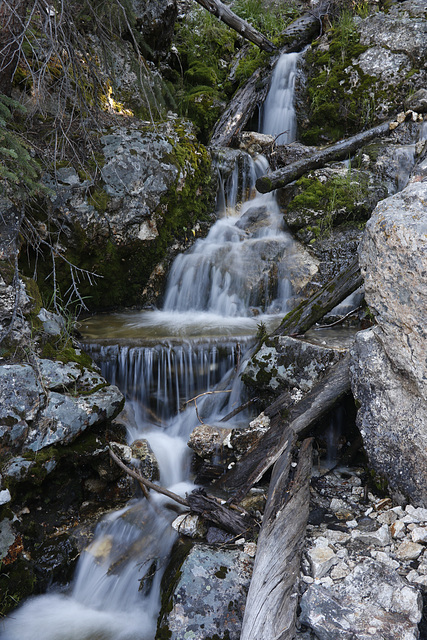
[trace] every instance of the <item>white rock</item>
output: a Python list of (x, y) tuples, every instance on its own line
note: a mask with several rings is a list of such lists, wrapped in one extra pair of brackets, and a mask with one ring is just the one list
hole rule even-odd
[(0, 491), (0, 505), (3, 505), (11, 501), (11, 495), (9, 489), (5, 489)]
[(424, 575), (420, 576), (414, 581), (415, 583), (424, 586), (422, 587), (427, 587), (427, 575)]
[(351, 529), (355, 528), (359, 525), (358, 524), (357, 520), (351, 520), (346, 522), (347, 527)]
[(321, 578), (319, 582), (320, 582), (321, 585), (325, 587), (329, 587), (333, 585), (333, 581), (331, 577), (328, 576), (328, 577)]
[(396, 557), (401, 560), (413, 560), (419, 557), (423, 549), (422, 545), (409, 541), (405, 541), (401, 543), (396, 551)]
[(327, 540), (333, 544), (344, 544), (351, 539), (351, 534), (340, 531), (330, 529), (326, 529), (324, 535)]
[(416, 543), (418, 542), (422, 542), (427, 543), (427, 527), (416, 527), (412, 530), (411, 535), (412, 541)]
[(346, 577), (350, 572), (348, 565), (343, 562), (339, 562), (336, 566), (334, 566), (332, 570), (330, 575), (333, 580), (338, 580)]
[(407, 575), (406, 577), (409, 582), (414, 582), (420, 577), (416, 570), (411, 570)]
[(178, 517), (172, 522), (172, 527), (179, 533), (187, 536), (193, 538), (201, 537), (204, 535), (205, 531), (204, 527), (199, 516), (189, 513), (178, 515)]
[(243, 551), (249, 556), (251, 557), (255, 557), (257, 548), (257, 544), (253, 542), (246, 542), (243, 547)]
[(396, 514), (390, 510), (380, 513), (377, 517), (377, 519), (379, 523), (390, 525), (398, 519)]
[(391, 525), (390, 530), (393, 537), (393, 538), (400, 539), (404, 538), (405, 534), (406, 527), (405, 523), (401, 520), (397, 521)]
[(416, 508), (411, 505), (407, 505), (405, 508), (406, 513), (413, 517), (415, 522), (427, 522), (427, 509), (420, 507)]
[(340, 511), (347, 511), (349, 510), (348, 506), (346, 502), (342, 500), (337, 498), (333, 498), (331, 501), (330, 506), (331, 510), (335, 513), (339, 512)]
[(367, 544), (370, 544), (378, 546), (385, 546), (391, 543), (391, 537), (389, 529), (387, 525), (382, 525), (378, 530), (370, 532), (362, 532), (355, 530), (352, 531), (352, 535), (353, 539), (357, 539)]
[(314, 579), (310, 576), (306, 575), (303, 575), (302, 578), (301, 578), (304, 583), (308, 584), (312, 584), (314, 583)]
[(389, 510), (395, 513), (399, 519), (402, 518), (405, 514), (405, 513), (401, 506), (396, 506)]
[(332, 566), (338, 562), (338, 559), (335, 553), (330, 547), (324, 546), (317, 546), (310, 549), (307, 553), (311, 568), (313, 578), (322, 578), (329, 571)]
[(400, 564), (400, 563), (395, 560), (394, 560), (386, 553), (381, 551), (373, 550), (371, 552), (371, 557), (372, 557), (378, 561), (383, 563), (390, 567), (390, 568), (395, 569), (399, 568)]

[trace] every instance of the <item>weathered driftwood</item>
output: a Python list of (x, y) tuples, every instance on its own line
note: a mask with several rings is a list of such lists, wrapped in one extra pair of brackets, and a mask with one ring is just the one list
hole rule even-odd
[[(215, 125), (210, 142), (211, 146), (222, 147), (229, 146), (237, 133), (243, 129), (252, 116), (255, 110), (264, 100), (268, 91), (267, 77), (280, 56), (275, 56), (266, 69), (257, 69), (247, 82), (236, 92), (225, 111)], [(289, 53), (301, 50), (307, 44), (318, 35), (320, 28), (319, 19), (308, 13), (295, 20), (284, 32), (283, 37), (287, 44), (281, 49), (280, 53)]]
[(229, 7), (221, 2), (221, 0), (196, 0), (199, 4), (241, 35), (256, 45), (261, 49), (268, 52), (274, 51), (275, 47), (273, 43), (246, 21), (233, 13)]
[(319, 382), (298, 403), (291, 407), (286, 417), (281, 417), (280, 412), (283, 407), (283, 401), (280, 397), (266, 409), (265, 413), (271, 417), (270, 428), (258, 442), (219, 480), (217, 484), (229, 491), (232, 495), (231, 501), (238, 503), (255, 483), (259, 481), (266, 472), (276, 461), (289, 444), (295, 432), (301, 438), (305, 437), (312, 427), (341, 399), (350, 391), (349, 370), (349, 357), (347, 353), (339, 362), (335, 364)]
[(201, 515), (206, 519), (223, 529), (236, 535), (240, 535), (246, 532), (253, 530), (255, 524), (253, 519), (247, 514), (232, 510), (226, 505), (221, 504), (217, 499), (207, 495), (201, 490), (190, 493), (187, 497), (190, 508), (192, 512)]
[(354, 154), (356, 150), (374, 138), (386, 135), (390, 130), (390, 125), (391, 121), (389, 121), (322, 149), (318, 150), (309, 157), (290, 164), (271, 173), (260, 177), (256, 182), (256, 187), (259, 192), (266, 193), (282, 187), (299, 178), (309, 171), (319, 168), (332, 161), (341, 160), (345, 159)]
[(364, 282), (359, 269), (358, 258), (356, 258), (333, 279), (327, 283), (318, 291), (309, 298), (301, 303), (286, 315), (279, 326), (273, 333), (273, 335), (296, 335), (303, 334), (327, 313), (358, 288)]
[(294, 473), (291, 467), (292, 438), (288, 440), (288, 445), (274, 466), (265, 512), (259, 537), (253, 573), (247, 598), (240, 640), (290, 640), (294, 639), (296, 613), (298, 601), (297, 592), (297, 584), (300, 571), (300, 562), (309, 510), (311, 465), (312, 455), (312, 440), (308, 439), (303, 442), (299, 452), (298, 465)]

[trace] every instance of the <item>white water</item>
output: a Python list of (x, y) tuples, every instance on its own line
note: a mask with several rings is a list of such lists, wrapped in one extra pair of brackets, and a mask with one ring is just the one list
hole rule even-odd
[(296, 137), (296, 117), (294, 105), (294, 91), (298, 56), (298, 52), (293, 54), (282, 55), (276, 65), (272, 78), (270, 90), (263, 106), (261, 118), (263, 133), (278, 136), (276, 140), (276, 144), (283, 145), (294, 141)]
[[(241, 347), (248, 344), (259, 320), (270, 322), (274, 315), (286, 311), (290, 288), (286, 275), (287, 255), (291, 240), (282, 227), (280, 211), (273, 196), (254, 193), (256, 175), (266, 172), (266, 160), (260, 157), (250, 167), (239, 187), (237, 167), (224, 193), (224, 214), (212, 228), (206, 239), (198, 241), (192, 249), (176, 259), (171, 272), (163, 312), (128, 314), (125, 321), (115, 319), (128, 331), (141, 331), (140, 338), (152, 340), (160, 333), (163, 338), (181, 336), (189, 331), (191, 336), (226, 335), (226, 341), (163, 342), (159, 345), (99, 347), (97, 355), (105, 375), (120, 386), (127, 398), (126, 411), (129, 441), (142, 437), (148, 438), (160, 464), (160, 484), (182, 495), (192, 490), (189, 472), (189, 450), (186, 445), (189, 434), (198, 423), (193, 405), (177, 414), (183, 402), (208, 389), (228, 389), (229, 393), (206, 396), (198, 401), (199, 414), (211, 425), (241, 403), (241, 383), (235, 372), (239, 362)], [(103, 519), (98, 525), (93, 541), (81, 556), (73, 583), (66, 593), (53, 593), (31, 599), (0, 625), (0, 640), (153, 640), (155, 633), (161, 576), (175, 536), (170, 524), (176, 514), (171, 510), (165, 497), (153, 493), (151, 506), (146, 500), (134, 500), (126, 508)], [(293, 86), (295, 53), (279, 60), (265, 110), (264, 133), (267, 127), (294, 130), (290, 92)], [(237, 199), (242, 190), (252, 195), (239, 209)], [(285, 120), (278, 116), (277, 100), (284, 101)], [(269, 117), (270, 101), (277, 112), (273, 119)], [(143, 581), (155, 568), (153, 580)]]

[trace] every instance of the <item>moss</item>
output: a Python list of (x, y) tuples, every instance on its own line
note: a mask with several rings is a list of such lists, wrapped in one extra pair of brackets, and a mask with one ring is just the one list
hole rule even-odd
[(367, 126), (372, 126), (376, 103), (380, 97), (373, 77), (364, 74), (360, 68), (356, 68), (359, 80), (354, 87), (348, 69), (356, 58), (369, 47), (360, 44), (360, 37), (351, 17), (347, 15), (336, 22), (328, 34), (329, 46), (327, 51), (314, 44), (306, 57), (307, 67), (310, 71), (308, 82), (308, 95), (310, 103), (309, 124), (304, 127), (300, 138), (306, 145), (319, 144), (325, 141), (335, 141), (347, 135), (353, 134)]
[(98, 213), (102, 214), (106, 211), (111, 198), (102, 187), (103, 186), (98, 186), (90, 195), (88, 199), (89, 203), (98, 211)]

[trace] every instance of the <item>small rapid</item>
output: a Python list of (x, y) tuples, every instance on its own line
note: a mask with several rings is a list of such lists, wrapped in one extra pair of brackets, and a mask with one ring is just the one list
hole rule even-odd
[[(248, 155), (245, 160), (247, 168), (242, 174), (236, 166), (228, 180), (220, 179), (219, 217), (207, 236), (174, 261), (169, 277), (163, 310), (115, 314), (87, 320), (81, 327), (86, 347), (110, 383), (117, 384), (126, 397), (125, 418), (129, 443), (140, 437), (148, 440), (159, 463), (161, 485), (183, 496), (194, 488), (191, 478), (188, 438), (202, 415), (207, 424), (215, 424), (246, 400), (239, 376), (260, 322), (270, 329), (288, 308), (291, 287), (287, 274), (292, 240), (284, 228), (279, 208), (274, 196), (258, 194), (255, 189), (256, 178), (268, 169), (267, 161), (261, 155), (253, 161)], [(160, 583), (176, 534), (170, 524), (177, 514), (167, 497), (151, 492), (151, 501), (135, 498), (124, 508), (108, 515), (98, 524), (92, 541), (81, 554), (73, 582), (69, 586), (29, 600), (0, 625), (0, 640), (154, 640), (160, 604)], [(263, 132), (276, 134), (288, 129), (287, 142), (294, 138), (296, 127), (292, 101), (297, 53), (279, 59), (264, 110)], [(227, 427), (247, 423), (248, 414), (242, 411)], [(197, 397), (198, 413), (191, 400)]]

